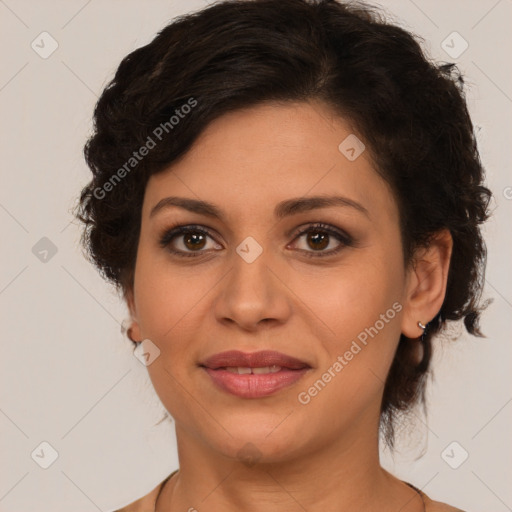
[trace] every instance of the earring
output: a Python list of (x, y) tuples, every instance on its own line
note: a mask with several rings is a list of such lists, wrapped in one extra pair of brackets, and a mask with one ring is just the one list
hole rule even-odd
[(424, 358), (425, 350), (428, 348), (426, 343), (424, 343), (425, 338), (425, 334), (428, 323), (425, 325), (420, 321), (418, 321), (417, 324), (423, 331), (420, 337), (416, 338), (417, 343), (414, 344), (415, 348), (415, 362), (418, 367), (422, 364)]
[(418, 325), (423, 331), (420, 337), (420, 342), (423, 342), (425, 338), (425, 334), (427, 326), (428, 326), (428, 321), (426, 325), (422, 324), (419, 320), (418, 322)]

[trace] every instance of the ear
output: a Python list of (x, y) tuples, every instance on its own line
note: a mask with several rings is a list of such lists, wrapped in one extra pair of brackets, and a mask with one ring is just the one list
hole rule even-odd
[(124, 291), (124, 297), (130, 314), (130, 318), (129, 335), (134, 341), (138, 341), (141, 339), (140, 328), (137, 317), (137, 312), (135, 303), (133, 287), (132, 287)]
[(448, 275), (453, 244), (453, 240), (449, 230), (445, 229), (436, 233), (432, 238), (427, 248), (422, 248), (417, 251), (407, 272), (406, 286), (401, 331), (408, 338), (418, 338), (423, 333), (423, 329), (418, 326), (418, 321), (425, 325), (435, 317), (441, 308), (445, 297)]

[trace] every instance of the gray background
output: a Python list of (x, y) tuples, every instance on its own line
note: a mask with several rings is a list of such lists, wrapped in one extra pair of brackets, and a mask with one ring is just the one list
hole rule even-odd
[[(132, 355), (131, 346), (119, 330), (127, 314), (124, 304), (83, 257), (78, 247), (79, 229), (69, 212), (89, 174), (82, 157), (82, 147), (91, 128), (91, 115), (96, 98), (126, 54), (147, 42), (175, 16), (207, 5), (204, 1), (63, 0), (55, 1), (0, 0), (0, 40), (3, 62), (0, 73), (1, 161), (0, 219), (2, 234), (0, 297), (2, 344), (0, 367), (0, 512), (63, 511), (87, 512), (112, 510), (147, 493), (178, 465), (172, 422), (156, 424), (165, 412), (151, 387), (146, 368)], [(512, 180), (510, 162), (512, 93), (510, 61), (512, 0), (446, 1), (388, 0), (380, 2), (399, 24), (425, 38), (425, 46), (435, 59), (458, 63), (469, 85), (468, 100), (490, 186), (495, 195), (493, 219), (485, 227), (489, 256), (485, 295), (495, 299), (481, 321), (486, 340), (463, 335), (457, 342), (439, 341), (435, 361), (435, 381), (429, 387), (429, 421), (417, 415), (394, 456), (382, 452), (383, 465), (400, 477), (417, 485), (434, 499), (445, 501), (469, 511), (490, 510), (497, 512), (512, 510), (512, 490), (509, 484), (511, 450), (512, 394), (510, 383), (510, 340), (512, 308), (510, 219), (512, 211)], [(454, 59), (445, 52), (460, 53), (466, 40), (469, 47)], [(59, 455), (46, 470), (40, 466), (51, 462), (52, 449)], [(59, 46), (47, 57), (53, 43), (46, 30)]]

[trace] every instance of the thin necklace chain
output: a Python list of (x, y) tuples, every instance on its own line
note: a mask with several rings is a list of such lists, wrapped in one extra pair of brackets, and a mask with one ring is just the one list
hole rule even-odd
[(423, 504), (423, 512), (426, 512), (426, 505), (423, 494), (420, 490), (413, 485), (409, 483), (406, 482), (409, 487), (410, 487), (417, 492), (421, 499)]
[[(162, 491), (164, 487), (170, 479), (175, 473), (173, 473), (167, 477), (163, 482), (160, 488), (155, 501), (154, 512), (156, 512), (157, 504), (159, 498)], [(417, 492), (421, 499), (423, 504), (423, 512), (426, 512), (426, 505), (422, 492), (412, 484), (405, 482), (407, 485)]]
[(165, 485), (166, 485), (169, 480), (173, 475), (174, 474), (172, 474), (168, 476), (161, 485), (155, 501), (154, 512), (156, 512), (157, 504), (159, 498)]

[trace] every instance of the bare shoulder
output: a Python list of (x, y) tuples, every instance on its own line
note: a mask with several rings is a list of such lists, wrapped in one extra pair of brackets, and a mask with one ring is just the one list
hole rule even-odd
[(465, 512), (458, 508), (454, 507), (442, 502), (434, 501), (424, 494), (423, 495), (425, 502), (426, 508), (426, 512)]
[(161, 482), (150, 492), (132, 503), (112, 512), (154, 512), (155, 504), (158, 493), (163, 482)]

